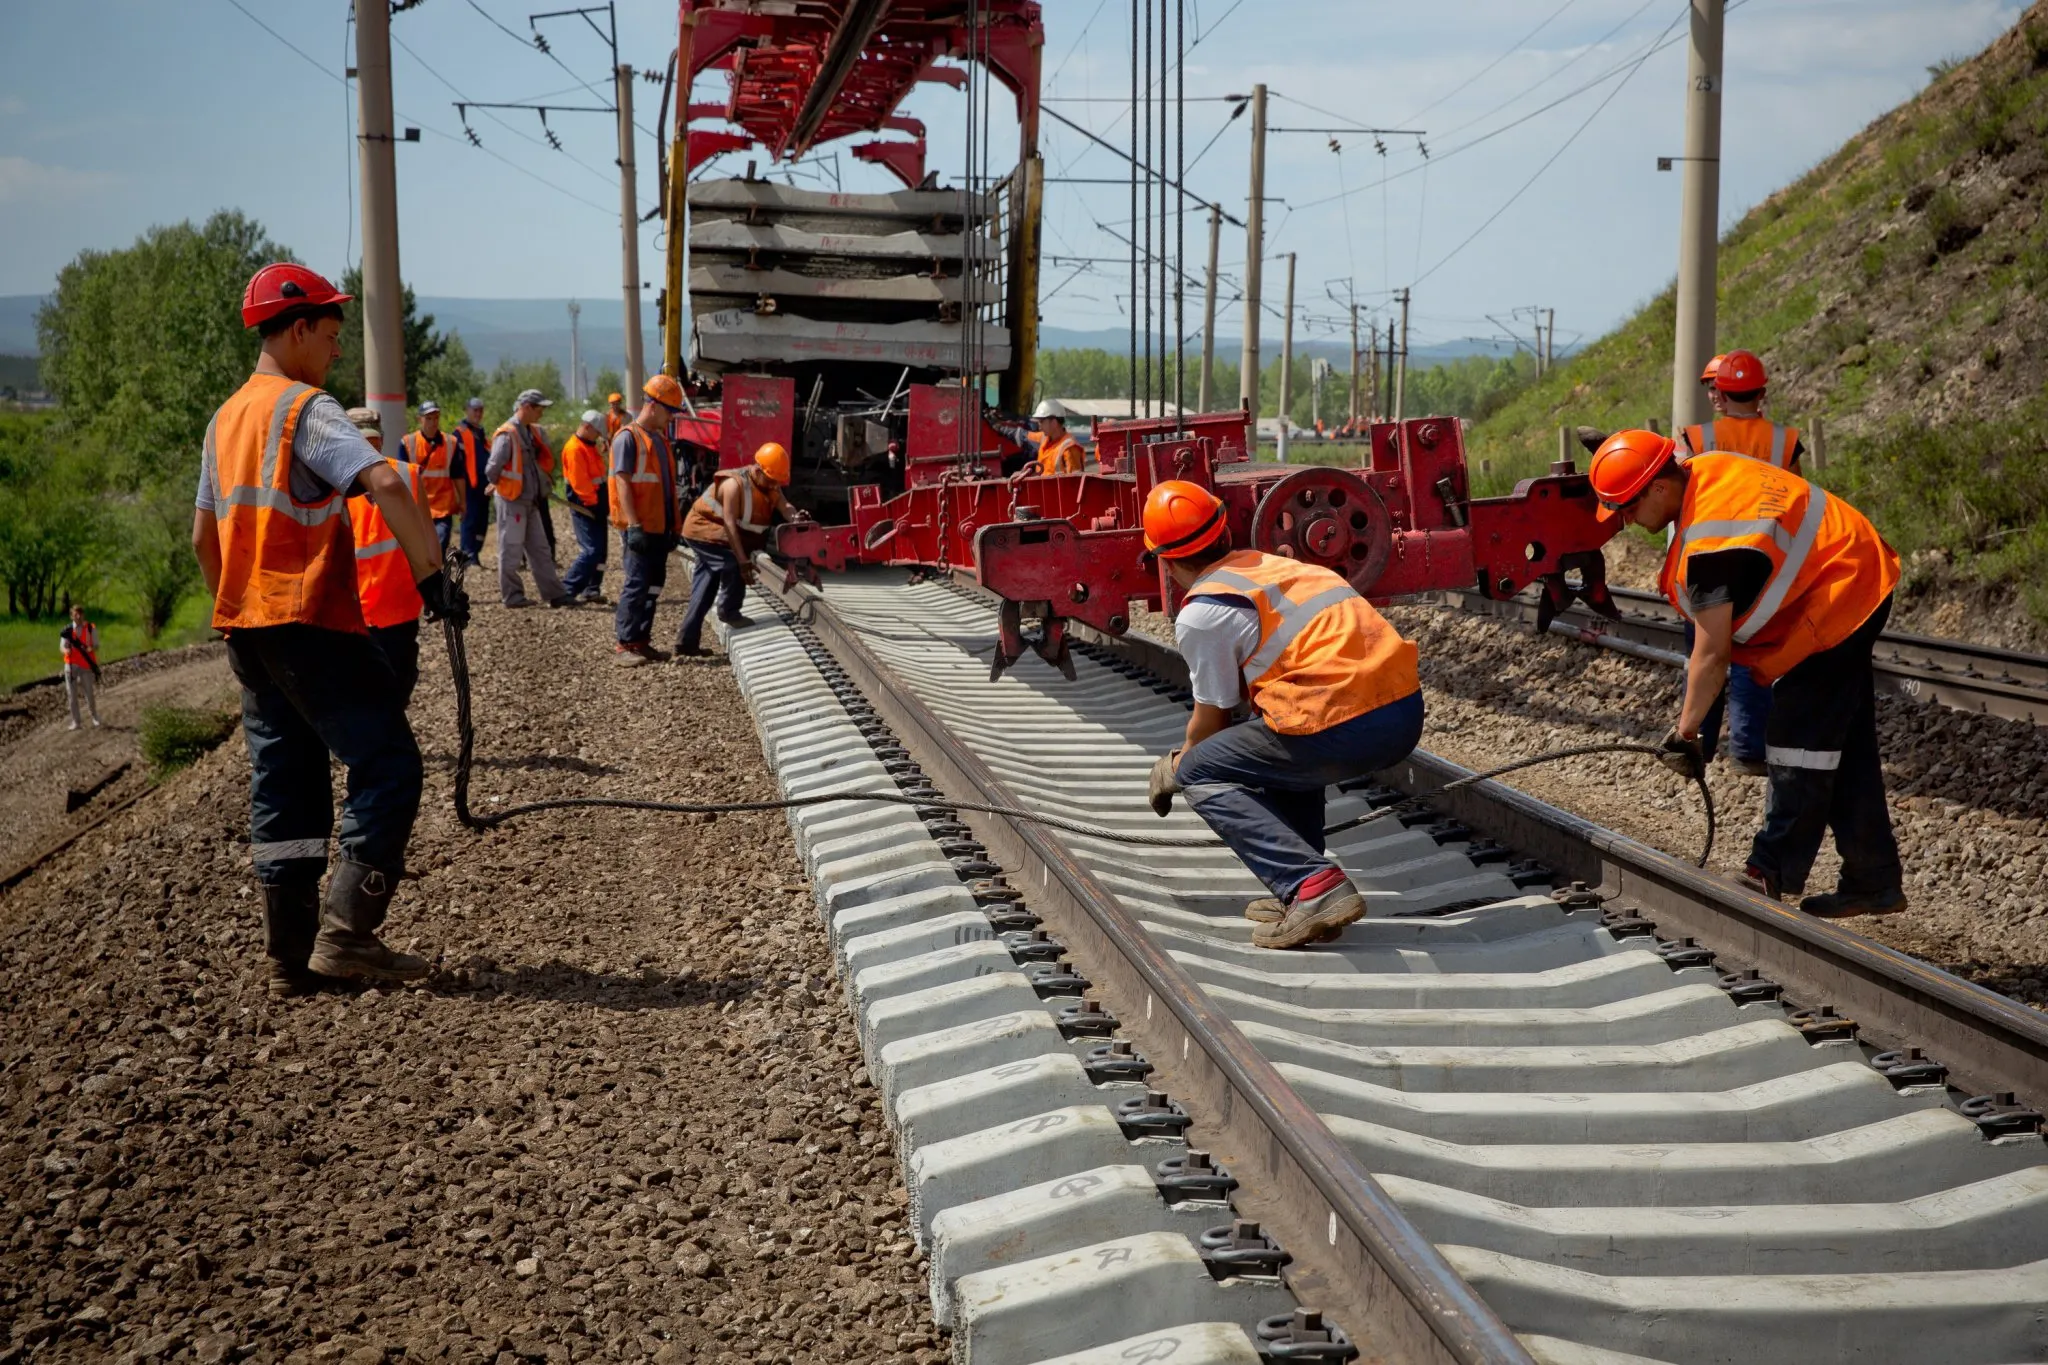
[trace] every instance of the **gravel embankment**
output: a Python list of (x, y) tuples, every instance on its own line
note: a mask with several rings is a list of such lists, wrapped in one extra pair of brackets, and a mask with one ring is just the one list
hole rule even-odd
[[(260, 989), (260, 908), (246, 859), (246, 761), (238, 739), (77, 845), (0, 903), (0, 1033), (0, 1361), (462, 1361), (938, 1362), (892, 1154), (784, 821), (773, 813), (693, 820), (601, 810), (546, 814), (479, 837), (460, 830), (450, 809), (454, 709), (436, 636), (413, 713), (429, 762), (427, 799), (388, 936), (438, 961), (425, 987), (272, 1003)], [(750, 720), (723, 661), (631, 670), (611, 666), (609, 610), (512, 612), (480, 601), (470, 639), (481, 730), (477, 802), (591, 792), (702, 800), (773, 795)], [(674, 631), (674, 589), (657, 635)]]
[[(1889, 798), (1905, 861), (1911, 909), (1901, 915), (1845, 921), (1844, 926), (2036, 1006), (2048, 1008), (2048, 758), (2048, 730), (1879, 696), (1878, 711)], [(1484, 767), (1539, 750), (1625, 737), (1654, 743), (1675, 717), (1681, 682), (1675, 670), (1551, 636), (1538, 637), (1444, 609), (1402, 606), (1387, 614), (1420, 648), (1428, 711), (1423, 747), (1467, 766)], [(1618, 755), (1564, 761), (1509, 777), (1511, 785), (1676, 855), (1696, 858), (1704, 830), (1695, 793), (1644, 756)], [(1721, 827), (1711, 867), (1728, 874), (1740, 871), (1763, 808), (1764, 783), (1715, 763), (1710, 775)], [(1837, 864), (1830, 844), (1807, 890), (1832, 890)]]

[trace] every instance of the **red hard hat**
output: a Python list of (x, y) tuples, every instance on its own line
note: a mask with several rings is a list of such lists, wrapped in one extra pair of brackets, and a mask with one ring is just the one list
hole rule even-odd
[(1764, 389), (1767, 384), (1767, 375), (1762, 361), (1754, 353), (1738, 350), (1727, 353), (1721, 359), (1714, 377), (1715, 386), (1722, 392), (1746, 392)]
[(241, 312), (246, 327), (254, 327), (292, 308), (347, 303), (353, 296), (341, 293), (329, 280), (297, 263), (280, 262), (264, 266), (253, 275), (246, 286)]
[(1728, 357), (1724, 354), (1717, 354), (1705, 365), (1700, 376), (1700, 383), (1705, 384), (1715, 381), (1720, 366)]
[(1593, 456), (1589, 470), (1590, 482), (1598, 500), (1607, 507), (1618, 508), (1634, 500), (1673, 459), (1678, 444), (1672, 439), (1647, 430), (1633, 429), (1614, 433), (1605, 440)]
[(1214, 543), (1227, 527), (1224, 505), (1212, 492), (1188, 480), (1169, 480), (1156, 485), (1148, 495), (1142, 512), (1145, 549), (1167, 559), (1184, 558)]

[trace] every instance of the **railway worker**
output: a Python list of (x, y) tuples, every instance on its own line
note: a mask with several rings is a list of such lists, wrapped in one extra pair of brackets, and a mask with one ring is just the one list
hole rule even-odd
[(406, 435), (401, 442), (403, 459), (417, 470), (439, 546), (445, 559), (462, 499), (452, 467), (453, 446), (440, 426), (440, 410), (437, 403), (428, 400), (418, 407), (419, 429)]
[[(359, 494), (348, 499), (348, 512), (354, 539), (357, 588), (367, 632), (397, 678), (403, 708), (408, 709), (418, 679), (419, 621), (424, 606), (399, 542), (384, 514), (367, 495)], [(431, 518), (424, 467), (410, 461), (386, 457), (386, 463), (403, 478), (422, 516)], [(375, 451), (383, 452), (380, 414), (373, 408), (348, 409), (348, 416)]]
[(1767, 376), (1761, 360), (1752, 353), (1738, 349), (1716, 358), (1709, 368), (1716, 415), (1711, 421), (1686, 427), (1681, 435), (1689, 453), (1697, 454), (1714, 451), (1744, 455), (1799, 474), (1803, 452), (1799, 429), (1775, 423), (1762, 414), (1767, 395)]
[(680, 520), (671, 425), (683, 402), (681, 386), (673, 376), (656, 373), (643, 388), (648, 399), (634, 419), (621, 428), (611, 443), (610, 514), (621, 534), (623, 581), (615, 612), (615, 662), (628, 667), (667, 660), (669, 655), (650, 644), (655, 610), (679, 536)]
[(81, 604), (73, 603), (69, 609), (69, 622), (60, 630), (59, 641), (64, 685), (69, 712), (68, 730), (76, 731), (81, 728), (81, 703), (89, 714), (91, 727), (100, 728), (102, 724), (97, 712), (96, 687), (100, 671), (98, 656), (99, 644), (96, 627), (86, 617)]
[(718, 472), (691, 505), (681, 528), (695, 561), (689, 603), (678, 633), (675, 652), (678, 657), (704, 656), (701, 640), (702, 626), (716, 598), (720, 622), (737, 627), (752, 623), (742, 612), (745, 586), (756, 581), (751, 556), (764, 545), (767, 530), (777, 517), (799, 521), (808, 515), (789, 505), (783, 491), (792, 478), (791, 457), (784, 446), (772, 441), (759, 446), (751, 466)]
[(627, 412), (623, 405), (622, 393), (613, 392), (608, 395), (606, 412), (604, 418), (604, 428), (607, 442), (614, 440), (622, 428), (633, 420), (633, 414)]
[(575, 605), (561, 583), (537, 511), (553, 460), (537, 427), (550, 401), (539, 390), (528, 388), (517, 396), (514, 414), (493, 435), (485, 478), (493, 488), (498, 526), (498, 579), (503, 606), (514, 609), (531, 606), (520, 572), (529, 563), (539, 597), (551, 608)]
[(1906, 908), (1900, 859), (1888, 812), (1875, 723), (1872, 648), (1890, 615), (1899, 559), (1861, 512), (1788, 470), (1744, 456), (1712, 451), (1683, 461), (1672, 439), (1637, 430), (1612, 434), (1591, 461), (1590, 482), (1602, 505), (1648, 531), (1674, 530), (1660, 588), (1696, 628), (1681, 711), (1663, 742), (1668, 765), (1690, 775), (1702, 767), (1701, 728), (1734, 660), (1773, 691), (1766, 750), (1770, 787), (1763, 826), (1754, 838), (1743, 880), (1772, 897), (1802, 892), (1826, 829), (1832, 828), (1843, 865), (1836, 893), (1805, 897), (1800, 909), (1827, 918), (1893, 913)]
[[(1324, 788), (1389, 766), (1408, 756), (1420, 738), (1424, 711), (1415, 645), (1403, 639), (1349, 583), (1330, 570), (1254, 550), (1233, 550), (1224, 504), (1213, 493), (1191, 482), (1171, 479), (1154, 487), (1143, 509), (1144, 542), (1188, 596), (1175, 620), (1176, 637), (1188, 665), (1195, 706), (1181, 745), (1155, 763), (1151, 781), (1152, 808), (1167, 815), (1174, 791), (1184, 791), (1192, 807), (1273, 894), (1247, 906), (1258, 947), (1292, 948), (1327, 939), (1365, 913), (1365, 902), (1343, 871), (1324, 852)], [(1232, 708), (1247, 700), (1255, 716), (1245, 724), (1231, 725)]]
[[(280, 262), (257, 271), (244, 291), (243, 320), (261, 334), (261, 352), (250, 380), (221, 406), (206, 431), (192, 539), (213, 604), (212, 625), (225, 633), (229, 662), (242, 688), (243, 725), (251, 762), (251, 850), (257, 876), (264, 888), (269, 991), (278, 996), (302, 993), (331, 976), (400, 981), (426, 974), (424, 960), (392, 951), (376, 937), (399, 879), (421, 792), (422, 763), (389, 667), (366, 636), (345, 497), (358, 489), (383, 512), (431, 615), (467, 620), (467, 601), (440, 570), (433, 533), (401, 479), (351, 425), (338, 402), (319, 388), (339, 350), (344, 294), (304, 266)], [(337, 862), (323, 904), (319, 884), (334, 827), (329, 756), (348, 767)]]
[(1037, 450), (1037, 474), (1048, 475), (1084, 472), (1085, 450), (1067, 431), (1065, 423), (1070, 412), (1055, 400), (1048, 399), (1040, 402), (1033, 414), (1041, 438)]
[(1700, 378), (1700, 387), (1717, 417), (1725, 411), (1725, 398), (1714, 382), (1720, 365), (1726, 358), (1726, 354), (1717, 354), (1709, 360), (1703, 368)]
[(603, 417), (597, 410), (585, 410), (577, 430), (565, 442), (562, 454), (566, 493), (579, 552), (563, 580), (565, 590), (582, 601), (600, 605), (606, 600), (600, 590), (607, 553), (609, 509), (608, 460), (605, 443), (598, 430)]
[(490, 510), (490, 489), (484, 476), (492, 442), (484, 427), (484, 403), (480, 397), (472, 396), (466, 403), (464, 417), (450, 436), (455, 453), (451, 464), (462, 484), (463, 507), (460, 531), (460, 551), (470, 565), (478, 564)]

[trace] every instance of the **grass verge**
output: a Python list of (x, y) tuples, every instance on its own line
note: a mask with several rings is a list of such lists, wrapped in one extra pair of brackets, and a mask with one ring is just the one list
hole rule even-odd
[(198, 709), (167, 705), (146, 707), (141, 717), (140, 745), (153, 777), (159, 779), (188, 766), (232, 735), (239, 719), (232, 711)]

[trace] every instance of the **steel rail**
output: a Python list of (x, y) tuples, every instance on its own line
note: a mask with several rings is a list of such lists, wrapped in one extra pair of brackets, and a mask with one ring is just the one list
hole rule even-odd
[[(2048, 656), (1903, 632), (1883, 633), (1874, 658), (1877, 685), (1895, 695), (1965, 711), (2048, 726)], [(1681, 662), (1683, 624), (1675, 610), (1658, 595), (1637, 590), (1614, 587), (1612, 593), (1624, 616), (1615, 622), (1575, 605), (1549, 626), (1553, 633), (1663, 663)], [(1537, 605), (1530, 599), (1493, 600), (1469, 590), (1441, 590), (1412, 598), (1533, 627)]]
[[(1240, 1211), (1269, 1227), (1294, 1257), (1285, 1279), (1297, 1297), (1346, 1328), (1369, 1360), (1534, 1363), (1509, 1327), (1417, 1228), (1367, 1169), (1234, 1023), (1159, 945), (1139, 922), (1053, 834), (1031, 823), (979, 815), (968, 818), (985, 845), (1022, 884), (1035, 882), (1034, 909), (1051, 924), (1158, 1072), (1156, 1081), (1190, 1112), (1206, 1146), (1241, 1180)], [(1000, 778), (939, 719), (814, 589), (782, 586), (778, 571), (764, 559), (760, 584), (804, 620), (842, 665), (921, 766), (949, 792), (1003, 804), (1012, 798)]]

